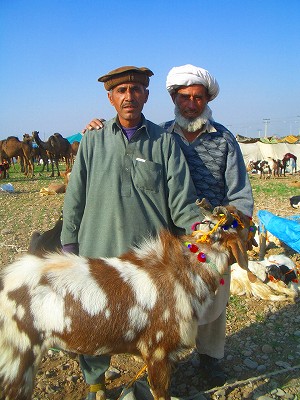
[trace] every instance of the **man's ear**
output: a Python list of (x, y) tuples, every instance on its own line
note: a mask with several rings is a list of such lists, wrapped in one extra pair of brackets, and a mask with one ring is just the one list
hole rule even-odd
[(145, 102), (143, 103), (147, 103), (149, 95), (149, 90), (147, 89), (145, 89)]
[(111, 92), (110, 90), (108, 93), (107, 91), (108, 98), (112, 106), (113, 105), (114, 107), (114, 103)]
[(176, 94), (177, 94), (176, 91), (173, 91), (170, 95), (174, 104), (175, 104)]

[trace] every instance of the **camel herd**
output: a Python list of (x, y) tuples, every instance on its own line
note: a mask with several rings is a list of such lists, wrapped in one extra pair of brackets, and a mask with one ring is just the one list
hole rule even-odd
[[(0, 165), (9, 164), (13, 163), (17, 159), (20, 163), (22, 172), (29, 177), (34, 177), (34, 161), (38, 162), (43, 161), (43, 171), (46, 166), (48, 172), (49, 170), (49, 163), (51, 167), (51, 176), (54, 177), (55, 173), (55, 166), (57, 171), (57, 176), (60, 176), (59, 161), (62, 161), (66, 163), (66, 170), (70, 170), (74, 161), (74, 157), (77, 153), (79, 142), (74, 141), (71, 145), (68, 140), (58, 133), (55, 133), (49, 137), (47, 141), (43, 141), (40, 139), (38, 131), (33, 131), (31, 137), (28, 133), (23, 135), (23, 140), (21, 141), (16, 136), (11, 136), (4, 140), (0, 140)], [(32, 146), (34, 142), (38, 146)]]
[[(4, 177), (7, 169), (7, 165), (13, 163), (13, 160), (18, 159), (21, 166), (21, 170), (27, 177), (34, 177), (34, 162), (40, 162), (41, 159), (43, 163), (42, 172), (46, 167), (48, 172), (51, 165), (51, 177), (55, 176), (55, 166), (57, 171), (57, 176), (60, 176), (59, 164), (60, 160), (66, 163), (66, 170), (71, 170), (74, 160), (78, 150), (79, 142), (75, 140), (72, 144), (59, 133), (55, 133), (49, 137), (47, 141), (41, 141), (38, 131), (33, 131), (31, 135), (27, 134), (23, 134), (23, 140), (21, 141), (16, 136), (11, 136), (4, 140), (0, 140), (0, 166), (3, 166), (0, 170), (0, 177)], [(278, 159), (276, 160), (269, 157), (263, 160), (251, 161), (247, 164), (247, 170), (257, 172), (261, 178), (267, 178), (284, 175), (285, 176), (288, 166), (290, 166), (292, 174), (297, 171), (296, 163), (298, 158), (291, 153), (286, 153), (282, 160)], [(37, 146), (32, 146), (34, 142)]]

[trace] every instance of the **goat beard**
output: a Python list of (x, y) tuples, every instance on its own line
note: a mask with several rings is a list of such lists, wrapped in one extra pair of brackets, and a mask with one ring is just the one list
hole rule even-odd
[(212, 112), (209, 106), (207, 104), (206, 106), (202, 113), (197, 118), (193, 119), (188, 119), (182, 116), (177, 105), (175, 105), (175, 112), (174, 110), (175, 117), (175, 121), (180, 127), (186, 131), (191, 133), (195, 132), (199, 130), (210, 120), (212, 120)]

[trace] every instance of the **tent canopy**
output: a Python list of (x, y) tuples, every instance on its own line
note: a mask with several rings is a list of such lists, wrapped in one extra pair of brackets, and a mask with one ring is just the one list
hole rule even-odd
[(285, 154), (290, 153), (296, 156), (299, 161), (300, 159), (300, 144), (299, 137), (293, 137), (289, 136), (285, 138), (277, 139), (279, 138), (266, 138), (260, 139), (248, 138), (241, 136), (237, 135), (236, 138), (240, 146), (244, 159), (246, 165), (251, 161), (256, 161), (265, 159), (270, 157), (276, 160), (278, 159), (282, 160)]
[(65, 138), (72, 144), (75, 140), (76, 141), (80, 142), (83, 136), (83, 133), (82, 135), (79, 131), (79, 133), (77, 133), (68, 137)]

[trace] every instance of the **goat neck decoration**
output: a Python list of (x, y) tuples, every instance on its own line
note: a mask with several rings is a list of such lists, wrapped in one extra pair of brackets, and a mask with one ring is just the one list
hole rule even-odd
[[(211, 230), (210, 227), (210, 220), (205, 220), (201, 222), (195, 222), (191, 228), (193, 232), (192, 235), (197, 236), (196, 243), (205, 242), (209, 242), (212, 236), (220, 227), (224, 230), (227, 230), (231, 228), (236, 229), (239, 225), (242, 229), (245, 227), (241, 220), (238, 216), (233, 213), (230, 213), (225, 210), (226, 214), (218, 213), (217, 215), (219, 219), (217, 223), (216, 222)], [(190, 252), (195, 253), (199, 262), (203, 263), (207, 262), (208, 266), (214, 268), (218, 272), (216, 265), (209, 260), (204, 252), (200, 251), (198, 246), (189, 242), (185, 242), (184, 245), (189, 248)], [(207, 224), (209, 227), (209, 231), (205, 233), (205, 230), (197, 229), (197, 227), (204, 224), (207, 230)], [(220, 285), (224, 285), (225, 283), (223, 276), (220, 280)], [(228, 221), (231, 223), (228, 225)], [(223, 275), (229, 275), (228, 274)]]
[[(189, 242), (184, 242), (185, 246), (189, 248), (190, 252), (194, 253), (197, 255), (197, 259), (200, 263), (204, 263), (207, 262), (208, 266), (212, 267), (213, 268), (218, 272), (218, 270), (215, 264), (214, 264), (208, 259), (207, 258), (206, 254), (199, 250), (198, 246)], [(223, 285), (225, 284), (224, 278), (221, 278), (220, 280), (220, 284)], [(225, 273), (224, 275), (226, 275)]]
[[(30, 254), (25, 255), (1, 271), (0, 280), (0, 384), (4, 400), (31, 400), (35, 377), (42, 358), (48, 348), (53, 347), (74, 353), (94, 355), (126, 353), (139, 354), (147, 366), (149, 383), (155, 400), (171, 400), (169, 392), (171, 367), (183, 350), (194, 346), (198, 325), (215, 298), (215, 293), (219, 286), (221, 277), (226, 274), (234, 257), (245, 270), (248, 262), (244, 243), (239, 234), (239, 228), (222, 229), (218, 216), (206, 211), (207, 223), (199, 223), (200, 229), (185, 237), (176, 237), (165, 229), (155, 238), (147, 238), (141, 244), (119, 257), (90, 259), (71, 254), (51, 253), (40, 257)], [(201, 246), (199, 260), (191, 250)], [(207, 240), (198, 242), (204, 231)], [(191, 244), (190, 249), (186, 247), (183, 242)]]

